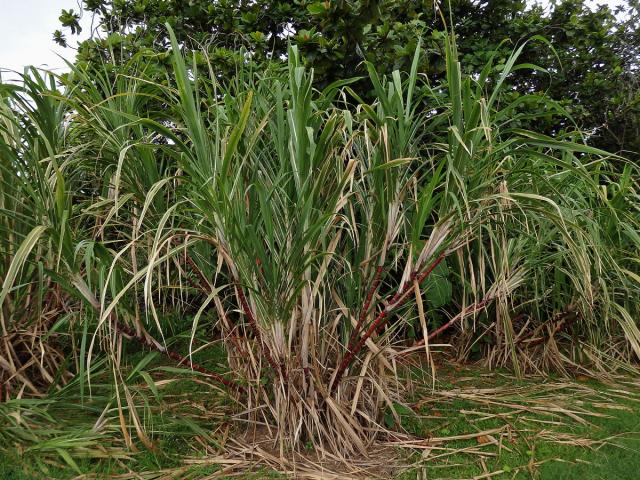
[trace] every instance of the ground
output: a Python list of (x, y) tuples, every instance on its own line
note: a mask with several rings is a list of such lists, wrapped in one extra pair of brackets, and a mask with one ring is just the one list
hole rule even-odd
[(421, 433), (440, 437), (473, 436), (473, 438), (445, 441), (439, 446), (422, 454), (423, 465), (398, 477), (404, 479), (422, 478), (463, 479), (469, 478), (520, 479), (635, 479), (640, 469), (640, 384), (635, 380), (620, 378), (605, 383), (580, 376), (574, 380), (548, 378), (519, 381), (507, 374), (482, 372), (476, 369), (465, 369), (457, 367), (442, 375), (438, 389), (418, 402), (426, 416), (423, 422), (431, 421), (430, 431)]
[[(351, 478), (375, 476), (400, 480), (419, 479), (636, 479), (640, 468), (640, 380), (624, 376), (593, 379), (581, 375), (573, 379), (548, 377), (519, 380), (505, 372), (489, 372), (478, 366), (448, 364), (438, 367), (435, 389), (429, 379), (417, 379), (406, 404), (395, 406), (406, 435), (381, 441), (371, 458), (353, 462), (361, 467)], [(186, 479), (227, 478), (257, 479), (285, 477), (276, 473), (275, 468), (311, 478), (321, 470), (300, 457), (298, 463), (280, 464), (266, 453), (256, 454), (234, 441), (229, 402), (221, 391), (212, 388), (203, 381), (189, 379), (178, 369), (161, 365), (153, 367), (155, 359), (141, 354), (139, 376), (130, 377), (130, 393), (137, 405), (146, 404), (138, 413), (154, 449), (147, 449), (132, 430), (133, 450), (124, 447), (117, 422), (118, 416), (116, 407), (108, 408), (99, 435), (87, 439), (86, 427), (103, 407), (99, 399), (100, 385), (92, 386), (95, 398), (85, 397), (81, 405), (51, 406), (49, 412), (58, 430), (38, 430), (37, 434), (50, 436), (20, 450), (8, 451), (0, 461), (0, 478), (5, 480), (93, 478)], [(349, 478), (344, 469), (332, 464), (319, 478)], [(389, 410), (385, 416), (387, 427), (400, 430)], [(96, 456), (98, 450), (105, 459), (82, 459), (83, 455)], [(235, 457), (221, 452), (236, 451)]]

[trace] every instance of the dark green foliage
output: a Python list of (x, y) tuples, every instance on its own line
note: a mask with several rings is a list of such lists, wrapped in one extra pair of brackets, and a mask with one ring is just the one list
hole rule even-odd
[(432, 274), (425, 283), (425, 296), (430, 307), (434, 309), (440, 308), (450, 302), (452, 295), (452, 285), (449, 279), (450, 272), (446, 262), (441, 262), (434, 270)]
[[(220, 77), (228, 80), (248, 58), (257, 63), (285, 58), (290, 40), (297, 44), (307, 63), (315, 68), (315, 85), (325, 86), (336, 80), (366, 75), (363, 59), (369, 60), (382, 73), (396, 69), (408, 71), (418, 38), (422, 38), (425, 48), (419, 70), (435, 80), (444, 76), (444, 20), (454, 19), (462, 62), (467, 72), (478, 74), (491, 58), (494, 64), (490, 79), (500, 73), (513, 47), (539, 34), (550, 43), (537, 42), (525, 51), (523, 60), (543, 68), (533, 74), (527, 71), (516, 72), (509, 80), (512, 95), (504, 100), (518, 102), (521, 112), (537, 111), (535, 129), (549, 134), (579, 128), (590, 136), (590, 143), (601, 148), (634, 156), (640, 151), (639, 138), (640, 97), (637, 76), (640, 47), (638, 1), (632, 0), (615, 12), (605, 6), (590, 11), (584, 0), (553, 1), (548, 8), (533, 6), (522, 0), (479, 2), (467, 0), (443, 2), (442, 11), (436, 11), (432, 0), (295, 0), (291, 1), (203, 0), (119, 0), (112, 2), (101, 0), (86, 0), (83, 7), (97, 17), (97, 35), (80, 45), (77, 64), (100, 64), (105, 57), (121, 62), (137, 54), (144, 55), (160, 68), (159, 75), (169, 66), (166, 22), (172, 26), (180, 43), (189, 50), (204, 45)], [(71, 10), (63, 12), (60, 18), (63, 27), (79, 33), (78, 15)], [(559, 102), (554, 110), (541, 98), (543, 94)], [(53, 35), (56, 42), (66, 44), (64, 34), (59, 30)], [(204, 68), (205, 58), (198, 52), (195, 60)], [(526, 128), (533, 127), (524, 118), (518, 121)]]

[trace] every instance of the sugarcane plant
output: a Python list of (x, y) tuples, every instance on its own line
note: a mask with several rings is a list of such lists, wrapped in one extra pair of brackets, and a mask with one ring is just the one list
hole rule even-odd
[[(421, 354), (421, 368), (434, 373), (433, 341), (449, 334), (462, 355), (482, 340), (487, 361), (523, 372), (589, 359), (600, 366), (608, 360), (626, 366), (640, 351), (640, 332), (636, 324), (638, 283), (638, 207), (636, 167), (626, 160), (587, 146), (576, 132), (553, 138), (518, 128), (528, 96), (504, 104), (501, 94), (513, 69), (537, 67), (516, 63), (526, 44), (517, 48), (498, 73), (490, 61), (478, 77), (463, 75), (452, 33), (446, 44), (446, 82), (434, 86), (418, 70), (421, 51), (418, 45), (410, 72), (382, 76), (367, 63), (374, 99), (365, 102), (350, 79), (315, 90), (312, 70), (305, 67), (295, 46), (289, 49), (287, 71), (241, 72), (231, 81), (221, 82), (213, 64), (203, 72), (184, 55), (170, 28), (174, 75), (162, 85), (146, 78), (143, 66), (127, 74), (73, 68), (63, 93), (27, 76), (21, 89), (5, 87), (2, 98), (0, 224), (3, 282), (0, 297), (3, 342), (0, 358), (3, 381), (15, 391), (21, 384), (38, 393), (6, 340), (25, 334), (25, 325), (43, 315), (20, 304), (53, 312), (26, 335), (45, 343), (52, 325), (70, 332), (66, 350), (52, 351), (37, 376), (49, 386), (65, 354), (74, 360), (62, 376), (89, 390), (97, 362), (113, 378), (120, 428), (130, 446), (130, 424), (145, 445), (152, 446), (124, 371), (128, 341), (159, 353), (219, 385), (236, 401), (237, 418), (260, 426), (278, 442), (281, 453), (311, 445), (333, 454), (362, 455), (388, 428), (389, 414), (401, 425), (398, 413), (410, 381), (404, 370), (409, 355)], [(228, 372), (216, 372), (194, 362), (196, 340), (211, 321), (227, 352)], [(177, 316), (190, 318), (187, 346), (181, 352), (171, 346)], [(555, 342), (570, 318), (578, 339), (563, 353)], [(408, 331), (417, 332), (414, 345), (406, 345)], [(513, 318), (527, 318), (522, 327)]]

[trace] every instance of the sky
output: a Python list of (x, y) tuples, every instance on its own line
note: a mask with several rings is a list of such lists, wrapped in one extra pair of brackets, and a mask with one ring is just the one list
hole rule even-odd
[[(56, 45), (52, 39), (53, 32), (58, 29), (60, 24), (58, 18), (62, 9), (74, 9), (75, 13), (79, 11), (77, 0), (0, 0), (0, 68), (22, 72), (25, 65), (33, 65), (53, 70), (65, 70), (65, 63), (58, 55), (71, 59), (75, 56), (75, 52), (69, 48), (62, 48)], [(79, 38), (83, 39), (88, 37), (91, 23), (90, 15), (85, 14), (81, 24), (84, 30)], [(68, 33), (67, 38), (70, 46), (76, 46), (76, 37)], [(7, 73), (3, 71), (3, 78), (10, 78)]]
[[(0, 70), (7, 70), (22, 71), (25, 65), (33, 65), (60, 72), (65, 70), (65, 63), (58, 55), (73, 60), (74, 54), (72, 48), (60, 48), (52, 41), (52, 34), (59, 26), (58, 18), (62, 9), (73, 9), (78, 13), (78, 0), (0, 0)], [(69, 45), (74, 47), (78, 39), (82, 40), (89, 36), (91, 21), (91, 16), (85, 12), (81, 22), (83, 33), (78, 37), (66, 32)], [(592, 4), (606, 4), (613, 6), (620, 4), (622, 0), (592, 0)], [(3, 78), (11, 78), (10, 74), (3, 72)]]

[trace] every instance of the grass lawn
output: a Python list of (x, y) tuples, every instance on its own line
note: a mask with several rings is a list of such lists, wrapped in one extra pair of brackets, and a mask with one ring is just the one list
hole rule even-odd
[(453, 437), (494, 430), (499, 432), (492, 434), (482, 434), (474, 438), (443, 442), (439, 448), (423, 453), (421, 466), (401, 474), (398, 478), (459, 479), (467, 478), (526, 479), (635, 479), (640, 471), (640, 383), (620, 379), (615, 383), (604, 384), (584, 378), (574, 381), (555, 379), (518, 381), (507, 374), (481, 374), (476, 370), (453, 370), (440, 374), (440, 390), (419, 401), (424, 418), (412, 420), (426, 426), (427, 430), (420, 433), (434, 437)]
[[(571, 381), (557, 378), (518, 380), (506, 373), (489, 373), (474, 367), (439, 366), (436, 390), (421, 388), (414, 391), (407, 405), (417, 414), (404, 407), (397, 407), (404, 429), (411, 434), (402, 441), (389, 441), (382, 451), (392, 452), (388, 462), (404, 465), (393, 474), (398, 480), (421, 479), (609, 479), (636, 479), (640, 471), (640, 383), (626, 377), (604, 383), (581, 377)], [(205, 391), (202, 384), (186, 379), (177, 381), (155, 380), (163, 412), (155, 425), (147, 425), (156, 450), (150, 451), (134, 440), (138, 452), (124, 450), (116, 425), (105, 429), (99, 443), (112, 449), (122, 458), (83, 459), (83, 445), (69, 449), (70, 461), (62, 452), (67, 452), (55, 440), (20, 452), (7, 453), (0, 461), (0, 480), (93, 478), (194, 479), (217, 478), (285, 478), (271, 469), (268, 462), (239, 462), (236, 468), (229, 458), (222, 455), (231, 427), (227, 414), (228, 404), (217, 391)], [(52, 413), (65, 427), (59, 428), (67, 440), (74, 437), (68, 429), (92, 418), (53, 409)], [(394, 418), (390, 413), (384, 420), (393, 427)], [(369, 472), (389, 478), (374, 468)], [(139, 396), (148, 390), (140, 386)]]

